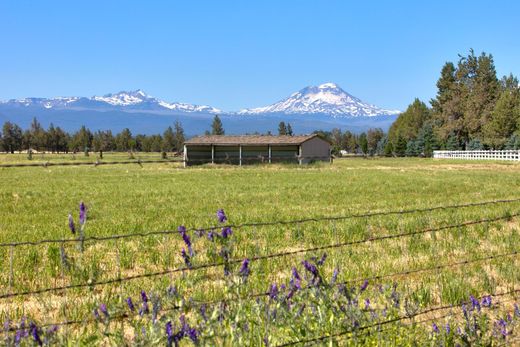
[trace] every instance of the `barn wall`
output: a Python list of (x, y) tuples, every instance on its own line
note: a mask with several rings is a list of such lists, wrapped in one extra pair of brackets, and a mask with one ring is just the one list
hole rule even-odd
[(199, 165), (207, 163), (211, 163), (211, 146), (195, 145), (186, 145), (186, 152), (188, 161), (185, 165)]
[(302, 152), (302, 157), (307, 158), (302, 160), (302, 163), (308, 163), (314, 161), (330, 161), (330, 144), (326, 141), (318, 137), (313, 138), (301, 144)]

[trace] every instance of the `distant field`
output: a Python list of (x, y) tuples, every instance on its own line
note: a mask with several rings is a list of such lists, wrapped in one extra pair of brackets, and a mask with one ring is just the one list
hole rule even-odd
[[(172, 163), (92, 167), (0, 168), (0, 243), (73, 237), (67, 226), (67, 213), (72, 212), (77, 223), (79, 201), (84, 201), (89, 210), (85, 231), (87, 237), (176, 229), (180, 224), (190, 228), (205, 228), (216, 225), (216, 209), (224, 209), (232, 224), (346, 215), (371, 211), (387, 211), (520, 198), (520, 164), (507, 162), (476, 162), (400, 158), (362, 159), (337, 159), (333, 164), (252, 166), (205, 166), (185, 169)], [(184, 266), (180, 251), (184, 246), (181, 236), (174, 234), (100, 242), (86, 241), (83, 254), (72, 242), (63, 245), (70, 267), (65, 268), (59, 243), (0, 248), (0, 294), (34, 290), (71, 284), (94, 283), (115, 278), (162, 271)], [(321, 257), (323, 250), (251, 262), (251, 274), (246, 284), (237, 285), (238, 280), (225, 280), (220, 267), (133, 280), (109, 285), (0, 299), (0, 318), (19, 320), (22, 315), (32, 316), (39, 324), (91, 318), (92, 309), (105, 302), (113, 310), (124, 308), (124, 298), (131, 296), (138, 300), (140, 291), (162, 293), (172, 282), (181, 293), (195, 301), (230, 299), (267, 291), (271, 283), (288, 283), (293, 265), (302, 273), (301, 260)], [(327, 249), (327, 258), (319, 273), (328, 280), (336, 267), (340, 269), (338, 281), (346, 281), (445, 264), (516, 251), (520, 246), (519, 224), (517, 218), (350, 246)], [(229, 245), (232, 259), (237, 259), (433, 228), (520, 213), (520, 202), (514, 202), (420, 213), (269, 226), (234, 228)], [(396, 282), (403, 297), (401, 312), (413, 309), (404, 307), (404, 297), (412, 297), (417, 310), (462, 302), (470, 297), (520, 288), (519, 259), (514, 256), (376, 281), (383, 286)], [(260, 345), (267, 334), (271, 345), (306, 337), (332, 334), (348, 325), (324, 298), (315, 293), (316, 307), (308, 303), (303, 319), (292, 317), (295, 327), (287, 325), (289, 312), (280, 303), (277, 319), (255, 311), (259, 307), (245, 301), (237, 306), (229, 305), (236, 323), (218, 321), (218, 311), (208, 311), (221, 326), (217, 329), (209, 323), (200, 324), (202, 344)], [(101, 325), (114, 333), (102, 335), (100, 326), (68, 327), (64, 338), (78, 339), (83, 344), (113, 341), (138, 341), (140, 318), (133, 323)], [(429, 338), (431, 322), (412, 327), (392, 325), (391, 335), (394, 343), (410, 344)], [(221, 260), (217, 250), (222, 246), (190, 233), (195, 253), (194, 266)], [(170, 303), (181, 305), (191, 323), (203, 320), (176, 296), (172, 302), (163, 299), (163, 309)], [(74, 160), (70, 155), (40, 158), (35, 154), (32, 161), (96, 160), (79, 153)], [(161, 313), (160, 339), (145, 343), (164, 343), (164, 320), (171, 319), (178, 323), (178, 313)], [(382, 333), (349, 340), (351, 344), (378, 343)], [(0, 163), (28, 162), (25, 154), (3, 155)], [(379, 311), (384, 308), (381, 290), (370, 299)], [(491, 313), (497, 316), (513, 307), (510, 301)], [(106, 160), (128, 159), (128, 154), (105, 154)], [(248, 323), (249, 330), (236, 328), (243, 321)], [(241, 264), (234, 264), (230, 269), (236, 274)], [(321, 306), (328, 307), (319, 313), (313, 311)], [(459, 319), (451, 317), (454, 325)]]

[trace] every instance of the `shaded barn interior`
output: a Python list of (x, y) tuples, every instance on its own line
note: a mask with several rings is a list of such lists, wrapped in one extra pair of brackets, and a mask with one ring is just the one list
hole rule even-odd
[(302, 164), (317, 161), (330, 161), (330, 143), (316, 135), (289, 136), (247, 135), (237, 136), (214, 135), (195, 137), (185, 142), (184, 147), (185, 165), (194, 165), (211, 163), (220, 164), (232, 164), (241, 165), (263, 163), (278, 163), (282, 162)]

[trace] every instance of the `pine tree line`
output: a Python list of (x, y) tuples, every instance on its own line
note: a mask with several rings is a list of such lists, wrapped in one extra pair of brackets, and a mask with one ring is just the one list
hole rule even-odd
[(430, 156), (434, 149), (459, 150), (502, 149), (520, 149), (520, 88), (518, 79), (511, 74), (498, 80), (492, 55), (481, 53), (478, 57), (471, 49), (467, 56), (460, 56), (457, 64), (448, 61), (443, 67), (437, 85), (437, 96), (430, 101), (431, 108), (417, 98), (397, 119), (389, 130), (388, 140), (394, 154), (398, 156), (414, 156), (421, 155)]
[(127, 127), (117, 134), (113, 134), (111, 130), (93, 132), (83, 125), (77, 132), (69, 133), (51, 123), (48, 129), (44, 129), (35, 117), (29, 128), (24, 131), (16, 124), (9, 122), (5, 122), (0, 133), (0, 149), (11, 154), (17, 151), (31, 150), (58, 153), (98, 151), (132, 151), (155, 152), (181, 152), (185, 138), (184, 130), (180, 122), (175, 122), (174, 126), (166, 129), (163, 134), (147, 135), (139, 134), (134, 136)]

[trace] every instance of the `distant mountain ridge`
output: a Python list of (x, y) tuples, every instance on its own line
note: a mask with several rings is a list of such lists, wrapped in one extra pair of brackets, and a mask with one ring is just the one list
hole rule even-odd
[(274, 104), (268, 106), (242, 110), (237, 113), (242, 114), (265, 114), (274, 113), (297, 114), (323, 114), (330, 115), (334, 117), (368, 117), (400, 114), (399, 110), (386, 110), (364, 102), (341, 89), (337, 84), (328, 82), (317, 86), (310, 86), (305, 88)]
[(0, 103), (16, 106), (35, 107), (41, 106), (47, 109), (56, 108), (93, 108), (97, 109), (104, 108), (109, 109), (120, 108), (124, 108), (128, 110), (136, 109), (141, 110), (171, 110), (188, 113), (197, 112), (203, 112), (216, 114), (223, 112), (216, 108), (204, 105), (195, 105), (177, 102), (170, 103), (153, 97), (139, 89), (134, 91), (123, 91), (116, 93), (99, 96), (94, 96), (90, 98), (84, 97), (67, 97), (45, 98), (34, 98), (14, 99)]
[(93, 130), (110, 130), (119, 131), (127, 127), (133, 132), (149, 134), (162, 132), (177, 120), (182, 123), (188, 135), (200, 134), (209, 129), (214, 115), (220, 114), (227, 134), (239, 134), (271, 131), (276, 134), (279, 121), (290, 122), (295, 133), (309, 133), (317, 129), (326, 130), (340, 128), (358, 132), (377, 127), (387, 130), (400, 111), (386, 110), (364, 102), (349, 94), (333, 83), (326, 83), (321, 85), (307, 87), (274, 104), (265, 107), (246, 109), (236, 112), (225, 112), (215, 107), (177, 102), (167, 102), (151, 96), (140, 89), (90, 97), (23, 98), (16, 100), (0, 101), (0, 123), (11, 121), (27, 129), (34, 116), (38, 119), (44, 127), (52, 123), (69, 131), (73, 131), (84, 125)]

